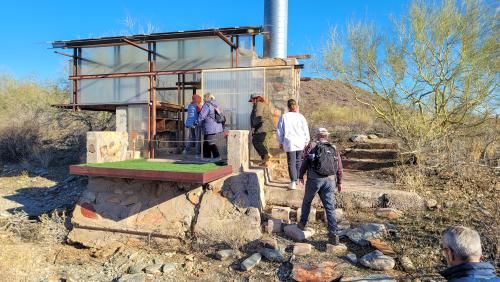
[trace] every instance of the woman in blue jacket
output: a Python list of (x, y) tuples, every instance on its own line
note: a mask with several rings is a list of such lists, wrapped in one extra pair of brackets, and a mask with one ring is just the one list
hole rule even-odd
[(213, 95), (207, 92), (204, 96), (204, 104), (199, 115), (195, 125), (201, 125), (203, 130), (204, 135), (203, 150), (203, 158), (212, 158), (216, 160), (220, 160), (220, 155), (219, 151), (217, 147), (217, 140), (220, 140), (224, 131), (222, 123), (218, 123), (215, 118), (215, 111), (220, 108)]

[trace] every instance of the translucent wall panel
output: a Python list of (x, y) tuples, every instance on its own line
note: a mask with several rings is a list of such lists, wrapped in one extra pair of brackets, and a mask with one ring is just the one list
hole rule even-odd
[(224, 70), (210, 70), (202, 72), (203, 93), (209, 93), (213, 94), (225, 113), (227, 120), (226, 129), (250, 129), (250, 116), (252, 105), (248, 101), (251, 94), (258, 94), (264, 97), (264, 68), (257, 69), (246, 69)]
[[(180, 104), (178, 92), (177, 90), (157, 90), (157, 101), (166, 102), (176, 104)], [(158, 77), (157, 82), (157, 87), (161, 89), (162, 88), (173, 87), (177, 87), (178, 75), (163, 75)]]
[(148, 88), (149, 90), (149, 81), (148, 77), (129, 77), (125, 78), (90, 79), (80, 80), (78, 84), (78, 104), (104, 104), (108, 103), (113, 104), (135, 103), (140, 102), (147, 102), (149, 97)]
[[(129, 136), (129, 149), (142, 151), (146, 149), (147, 143), (148, 116), (148, 109), (147, 105), (129, 105), (127, 108), (127, 124)], [(142, 154), (144, 157), (144, 152)]]
[(239, 36), (239, 48), (238, 52), (239, 54), (239, 58), (238, 67), (250, 67), (253, 59), (256, 54), (254, 54), (254, 50), (252, 44), (252, 36)]
[[(130, 45), (121, 45), (117, 46), (87, 48), (82, 48), (82, 60), (80, 60), (80, 74), (86, 75), (91, 74), (103, 74), (112, 73), (131, 72), (148, 71), (148, 55), (145, 51)], [(147, 48), (147, 44), (140, 44), (145, 48)]]
[(159, 42), (156, 43), (156, 51), (159, 55), (156, 56), (156, 66), (157, 70), (184, 70), (191, 69), (224, 68), (231, 67), (231, 56), (230, 48), (224, 41), (217, 37), (206, 37), (208, 38), (189, 39), (171, 40)]

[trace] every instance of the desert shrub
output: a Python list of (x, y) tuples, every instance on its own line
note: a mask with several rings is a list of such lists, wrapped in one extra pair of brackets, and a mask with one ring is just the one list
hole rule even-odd
[(0, 158), (8, 162), (18, 162), (30, 158), (36, 149), (40, 144), (40, 131), (37, 124), (26, 120), (15, 122), (9, 126), (6, 127), (2, 130), (0, 138)]
[(45, 167), (56, 164), (60, 165), (78, 162), (84, 151), (85, 135), (87, 131), (98, 130), (112, 130), (114, 125), (113, 114), (105, 112), (79, 112), (58, 109), (50, 106), (54, 104), (65, 103), (68, 96), (68, 91), (65, 85), (57, 84), (53, 82), (41, 83), (33, 79), (16, 80), (8, 76), (0, 75), (0, 161), (9, 162), (15, 162), (26, 161)]
[(498, 108), (498, 73), (499, 69), (497, 48), (498, 28), (498, 12), (488, 1), (465, 1), (443, 0), (441, 1), (411, 1), (407, 11), (400, 18), (394, 20), (393, 28), (378, 29), (371, 23), (352, 23), (348, 26), (345, 36), (340, 36), (336, 29), (332, 29), (322, 50), (321, 63), (318, 69), (328, 71), (333, 78), (346, 82), (355, 93), (361, 94), (357, 87), (371, 94), (372, 100), (357, 94), (356, 99), (361, 103), (372, 108), (394, 131), (401, 140), (406, 149), (424, 157), (435, 144), (443, 144), (442, 139), (461, 137), (464, 129), (470, 130), (482, 125), (494, 116)]

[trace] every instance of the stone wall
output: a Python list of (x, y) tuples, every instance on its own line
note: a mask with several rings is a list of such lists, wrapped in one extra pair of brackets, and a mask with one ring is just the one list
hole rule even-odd
[(95, 131), (91, 132), (87, 132), (87, 142), (86, 147), (87, 163), (97, 163), (121, 161), (126, 160), (127, 151), (128, 143), (128, 132), (101, 131), (103, 132)]
[(257, 171), (231, 175), (211, 183), (203, 187), (196, 184), (97, 177), (89, 177), (88, 187), (81, 196), (73, 213), (72, 222), (75, 227), (68, 236), (69, 240), (91, 247), (99, 247), (115, 242), (125, 243), (133, 237), (139, 236), (146, 237), (150, 235), (168, 240), (172, 244), (178, 244), (192, 239), (200, 245), (226, 245), (237, 248), (261, 237), (260, 214), (264, 204), (264, 185), (262, 172)]

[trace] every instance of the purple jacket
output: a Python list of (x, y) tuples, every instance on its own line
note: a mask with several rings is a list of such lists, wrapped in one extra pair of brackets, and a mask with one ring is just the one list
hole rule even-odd
[(216, 101), (212, 100), (211, 102), (207, 103), (204, 104), (198, 117), (196, 124), (201, 125), (203, 129), (204, 134), (213, 134), (223, 132), (223, 126), (221, 123), (217, 123), (215, 120), (215, 107), (220, 108)]

